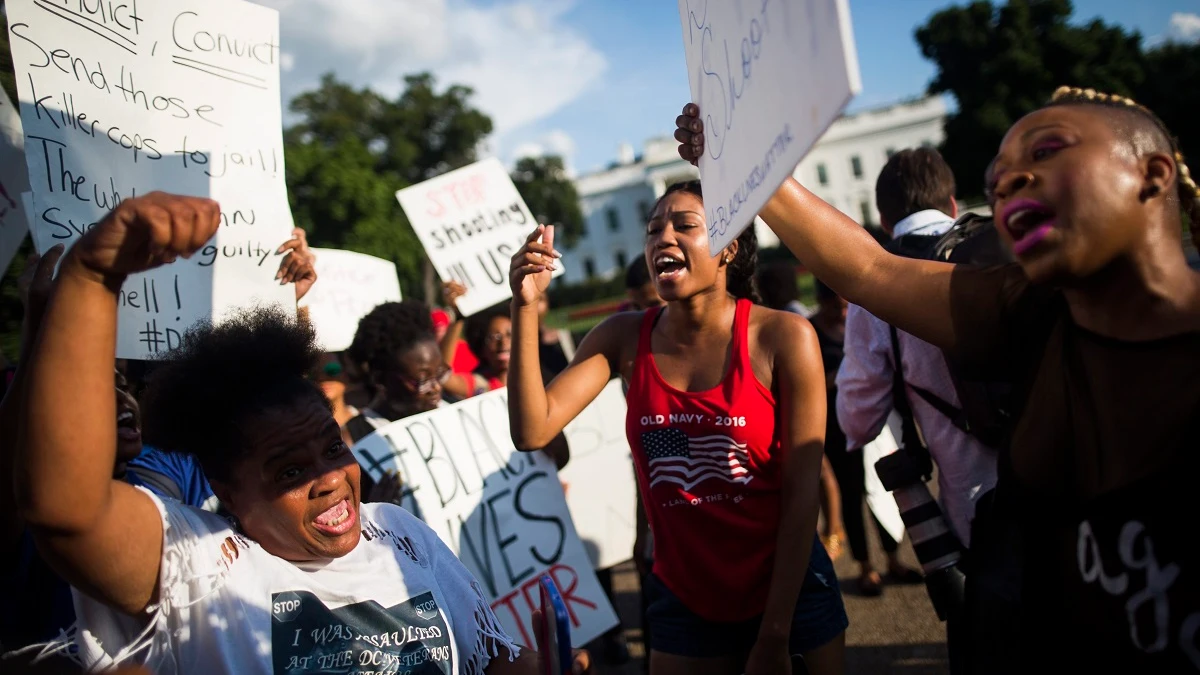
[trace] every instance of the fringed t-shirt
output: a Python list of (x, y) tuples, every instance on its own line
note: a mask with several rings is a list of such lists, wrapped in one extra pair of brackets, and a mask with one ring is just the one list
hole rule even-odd
[(519, 651), (498, 623), (474, 578), (429, 527), (402, 509), (390, 504), (360, 504), (362, 534), (358, 545), (344, 557), (318, 563), (292, 563), (269, 554), (218, 516), (150, 495), (163, 515), (164, 533), (159, 599), (143, 617), (133, 618), (76, 592), (77, 632), (80, 659), (88, 669), (128, 662), (146, 664), (155, 674), (213, 674), (388, 673), (480, 675), (503, 646), (514, 658)]

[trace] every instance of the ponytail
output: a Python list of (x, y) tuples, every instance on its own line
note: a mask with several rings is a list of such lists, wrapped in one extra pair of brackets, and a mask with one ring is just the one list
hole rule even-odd
[[(757, 239), (754, 227), (752, 223), (737, 239), (738, 245), (737, 255), (727, 264), (726, 279), (727, 291), (736, 298), (750, 300), (756, 304), (762, 304), (755, 277), (758, 251)], [(661, 201), (671, 194), (677, 192), (686, 192), (704, 201), (700, 180), (690, 180), (675, 183), (668, 187), (651, 210), (653, 212)]]

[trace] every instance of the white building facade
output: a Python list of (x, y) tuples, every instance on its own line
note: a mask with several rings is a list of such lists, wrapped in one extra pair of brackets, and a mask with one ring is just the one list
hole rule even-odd
[[(677, 142), (670, 138), (655, 138), (646, 142), (642, 156), (635, 158), (631, 146), (621, 146), (617, 163), (605, 170), (581, 176), (576, 182), (587, 231), (568, 253), (562, 283), (578, 283), (597, 277), (608, 278), (623, 273), (629, 261), (642, 253), (649, 210), (670, 184), (699, 177), (697, 169), (677, 156)], [(874, 192), (876, 178), (889, 157), (898, 150), (925, 145), (934, 147), (942, 142), (946, 107), (943, 100), (937, 96), (847, 115), (836, 121), (795, 170), (796, 180), (861, 224), (877, 225), (879, 221)], [(760, 223), (758, 231), (761, 248), (777, 245), (779, 240)]]

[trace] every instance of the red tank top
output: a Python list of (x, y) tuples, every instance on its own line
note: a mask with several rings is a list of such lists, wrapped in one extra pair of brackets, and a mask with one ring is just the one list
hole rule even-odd
[(662, 308), (645, 313), (628, 393), (627, 436), (635, 461), (638, 481), (654, 540), (654, 574), (690, 609), (707, 620), (724, 622), (748, 619), (764, 612), (771, 577), (781, 512), (781, 466), (774, 396), (754, 375), (749, 357), (748, 330), (751, 301), (738, 300), (733, 327), (731, 363), (720, 384), (705, 392), (685, 392), (674, 388), (662, 378), (651, 353), (651, 332)]

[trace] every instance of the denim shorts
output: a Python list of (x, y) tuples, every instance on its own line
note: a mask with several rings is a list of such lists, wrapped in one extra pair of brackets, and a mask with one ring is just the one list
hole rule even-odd
[[(650, 624), (651, 650), (685, 657), (704, 658), (734, 656), (746, 659), (757, 639), (762, 616), (735, 622), (714, 622), (703, 618), (693, 612), (654, 575), (650, 573), (644, 592), (647, 596), (646, 621)], [(793, 618), (790, 637), (790, 651), (792, 655), (799, 655), (824, 645), (846, 630), (849, 624), (833, 565), (824, 547), (815, 536), (808, 567)]]

